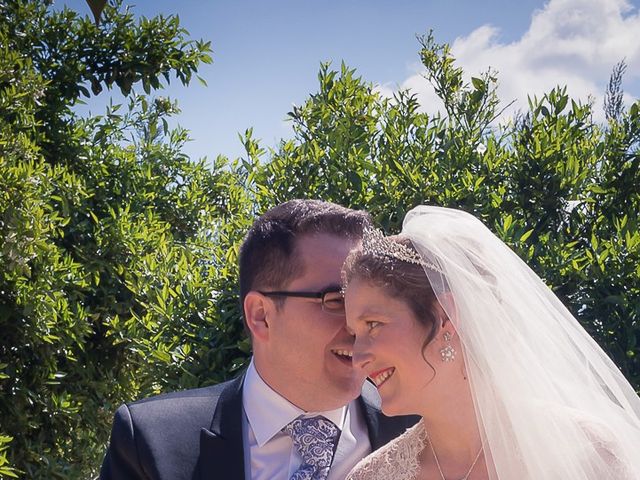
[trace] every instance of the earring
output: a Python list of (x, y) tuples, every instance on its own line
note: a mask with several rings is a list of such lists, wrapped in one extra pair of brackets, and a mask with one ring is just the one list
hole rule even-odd
[(450, 332), (444, 332), (443, 338), (445, 345), (440, 351), (443, 362), (451, 362), (455, 360), (456, 351), (451, 345), (452, 336)]

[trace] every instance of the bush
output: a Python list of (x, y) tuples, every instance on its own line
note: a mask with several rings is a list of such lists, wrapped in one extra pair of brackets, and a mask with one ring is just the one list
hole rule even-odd
[[(164, 390), (215, 382), (227, 376), (245, 350), (246, 342), (236, 347), (243, 329), (235, 306), (228, 303), (234, 289), (234, 243), (251, 215), (240, 178), (233, 176), (222, 158), (214, 168), (189, 160), (181, 151), (187, 132), (167, 129), (167, 117), (178, 112), (171, 100), (136, 94), (131, 87), (139, 82), (146, 91), (159, 86), (159, 77), (174, 75), (187, 84), (200, 61), (209, 61), (208, 44), (185, 40), (176, 18), (141, 19), (136, 25), (130, 12), (108, 7), (100, 27), (68, 10), (52, 13), (48, 2), (2, 1), (0, 80), (0, 358), (1, 475), (9, 475), (9, 465), (28, 478), (82, 478), (96, 473), (107, 441), (113, 411), (122, 401)], [(81, 120), (70, 109), (82, 95), (89, 95), (87, 81), (95, 94), (103, 87), (119, 86), (128, 99), (128, 105), (111, 107), (105, 115)]]

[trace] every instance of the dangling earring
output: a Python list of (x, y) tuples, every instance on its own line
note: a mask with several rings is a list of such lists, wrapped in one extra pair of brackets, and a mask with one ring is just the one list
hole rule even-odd
[(451, 362), (455, 360), (456, 351), (451, 345), (452, 336), (450, 332), (444, 332), (443, 338), (445, 345), (440, 351), (443, 362)]

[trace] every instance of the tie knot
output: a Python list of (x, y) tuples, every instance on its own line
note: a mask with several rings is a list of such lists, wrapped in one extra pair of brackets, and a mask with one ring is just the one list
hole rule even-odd
[(339, 429), (333, 422), (321, 416), (317, 416), (309, 418), (297, 418), (284, 427), (282, 430), (292, 438), (294, 447), (302, 459), (302, 463), (301, 468), (309, 467), (316, 471), (314, 475), (307, 478), (325, 478), (331, 464), (337, 439), (339, 435)]

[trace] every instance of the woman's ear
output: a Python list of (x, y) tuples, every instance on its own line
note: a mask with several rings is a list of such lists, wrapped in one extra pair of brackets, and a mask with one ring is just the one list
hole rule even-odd
[(445, 292), (437, 295), (434, 308), (435, 308), (438, 318), (440, 322), (439, 326), (442, 328), (448, 328), (452, 329), (451, 334), (455, 332), (455, 325), (457, 322), (458, 316), (457, 309), (453, 295), (451, 292)]
[(246, 323), (251, 335), (253, 341), (266, 341), (269, 336), (269, 313), (273, 307), (273, 303), (268, 298), (256, 291), (249, 291), (245, 297), (244, 302), (244, 311)]

